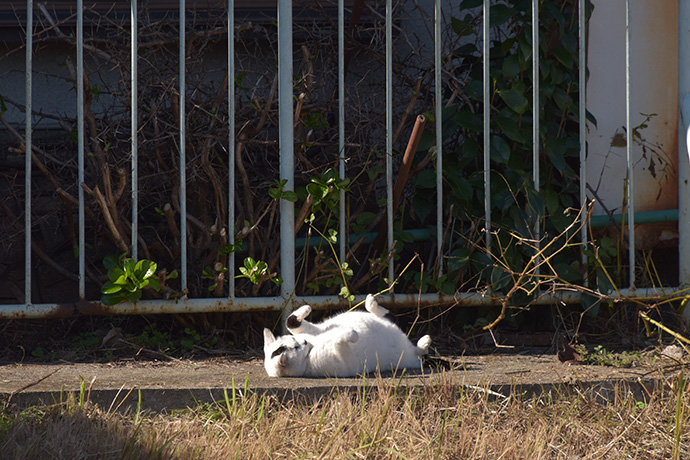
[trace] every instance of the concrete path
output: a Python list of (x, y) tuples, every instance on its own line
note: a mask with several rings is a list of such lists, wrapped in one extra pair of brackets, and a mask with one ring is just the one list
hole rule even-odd
[(236, 394), (244, 393), (245, 385), (249, 392), (269, 393), (290, 400), (314, 400), (330, 394), (334, 391), (356, 391), (364, 386), (374, 387), (393, 384), (408, 387), (428, 387), (432, 385), (454, 385), (460, 388), (470, 388), (506, 394), (532, 395), (550, 391), (559, 393), (589, 392), (606, 400), (622, 381), (642, 397), (647, 393), (664, 386), (662, 368), (639, 367), (624, 369), (604, 366), (572, 365), (562, 363), (553, 355), (525, 354), (496, 354), (458, 358), (456, 370), (440, 370), (394, 378), (389, 376), (378, 379), (374, 376), (345, 379), (268, 378), (259, 359), (239, 360), (216, 358), (206, 360), (138, 361), (108, 363), (0, 364), (0, 402), (4, 400), (20, 406), (55, 403), (65, 399), (68, 393), (79, 394), (83, 382), (87, 398), (103, 407), (124, 409), (136, 407), (141, 393), (141, 408), (157, 411), (182, 409), (204, 403), (223, 400), (225, 389), (231, 394), (234, 382)]

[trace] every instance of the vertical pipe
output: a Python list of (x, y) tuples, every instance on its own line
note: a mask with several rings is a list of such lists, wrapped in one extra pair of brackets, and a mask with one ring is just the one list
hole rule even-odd
[[(228, 138), (228, 226), (227, 233), (228, 243), (234, 245), (235, 233), (234, 225), (235, 217), (235, 103), (235, 83), (234, 46), (234, 0), (228, 0), (228, 51)], [(228, 296), (233, 299), (235, 295), (235, 280), (234, 276), (235, 258), (235, 251), (228, 254)]]
[(441, 6), (441, 0), (435, 0), (434, 5), (434, 42), (435, 96), (435, 113), (436, 159), (436, 182), (437, 200), (436, 204), (437, 214), (437, 218), (436, 222), (437, 228), (437, 255), (438, 277), (443, 273), (442, 253), (443, 239), (443, 201), (442, 178), (442, 156), (443, 152), (442, 119), (442, 80), (441, 43), (442, 39), (441, 32), (442, 13)]
[[(679, 218), (678, 222), (679, 238), (679, 281), (681, 286), (687, 286), (690, 282), (690, 0), (679, 0), (678, 9), (678, 92), (679, 101), (678, 168), (678, 182)], [(684, 319), (690, 322), (690, 309), (686, 308), (684, 312)]]
[[(286, 180), (285, 190), (294, 190), (294, 142), (293, 121), (294, 117), (292, 76), (293, 75), (292, 28), (292, 0), (280, 0), (278, 4), (278, 44), (279, 52), (278, 59), (279, 81), (279, 138), (280, 160), (280, 180)], [(281, 275), (283, 279), (281, 286), (281, 295), (285, 300), (289, 299), (293, 292), (295, 283), (295, 259), (294, 250), (295, 246), (294, 229), (294, 204), (287, 200), (280, 200), (281, 260)]]
[(77, 0), (77, 114), (78, 168), (78, 240), (79, 248), (78, 252), (79, 276), (79, 299), (85, 299), (85, 204), (84, 191), (81, 185), (84, 183), (85, 151), (84, 108), (84, 77), (83, 54), (83, 0)]
[(138, 260), (138, 199), (139, 195), (138, 182), (138, 88), (137, 84), (138, 70), (138, 37), (137, 0), (131, 0), (131, 30), (130, 34), (131, 38), (131, 143), (132, 154), (131, 167), (132, 197), (131, 195), (132, 205), (131, 253), (134, 260)]
[(625, 87), (626, 95), (626, 130), (627, 136), (626, 149), (627, 171), (627, 207), (628, 229), (629, 261), (629, 279), (630, 287), (634, 289), (635, 281), (635, 244), (634, 221), (634, 208), (633, 145), (633, 130), (631, 124), (631, 105), (630, 101), (631, 97), (630, 72), (630, 46), (631, 38), (630, 21), (631, 17), (630, 12), (630, 0), (626, 0), (626, 83)]
[[(583, 207), (587, 205), (586, 187), (587, 178), (586, 157), (586, 151), (587, 147), (586, 140), (586, 56), (586, 34), (585, 11), (585, 2), (581, 0), (578, 4), (578, 32), (579, 48), (578, 52), (579, 72), (578, 83), (579, 99), (578, 103), (579, 113), (579, 144), (580, 148), (579, 155), (579, 174), (580, 180), (579, 187), (580, 203)], [(580, 232), (580, 238), (584, 250), (587, 239), (587, 225), (582, 225)], [(587, 265), (587, 257), (583, 249), (581, 260), (583, 265)], [(586, 276), (584, 282), (587, 283)]]
[[(540, 76), (539, 67), (540, 63), (539, 58), (540, 49), (539, 30), (539, 0), (533, 0), (532, 5), (532, 72), (533, 92), (532, 96), (533, 118), (533, 154), (532, 158), (533, 186), (538, 195), (540, 192), (540, 98)], [(541, 232), (540, 228), (541, 216), (536, 213), (534, 224), (534, 230), (535, 246), (539, 253)], [(536, 274), (539, 275), (539, 258), (535, 261), (536, 267)]]
[(186, 26), (186, 7), (185, 0), (180, 0), (179, 7), (179, 120), (180, 140), (179, 152), (180, 186), (180, 248), (181, 266), (180, 275), (182, 292), (186, 295), (187, 287), (187, 236), (186, 187), (186, 112), (185, 108), (186, 98), (185, 62), (186, 58), (186, 36), (185, 32)]
[(26, 48), (25, 61), (25, 105), (26, 109), (25, 114), (25, 249), (25, 302), (28, 306), (32, 302), (31, 295), (31, 280), (32, 276), (31, 257), (31, 245), (32, 241), (31, 234), (31, 200), (32, 148), (32, 73), (33, 23), (33, 0), (27, 0)]
[[(386, 175), (387, 219), (387, 231), (388, 251), (392, 250), (393, 242), (393, 221), (394, 211), (393, 207), (392, 162), (393, 127), (392, 80), (392, 0), (386, 0), (386, 49), (385, 53), (386, 95)], [(391, 256), (388, 269), (388, 277), (391, 283), (394, 281), (394, 258)]]
[(484, 0), (483, 3), (483, 132), (483, 141), (484, 179), (485, 211), (485, 234), (487, 250), (490, 252), (491, 248), (491, 204), (490, 181), (490, 107), (491, 103), (490, 98), (490, 70), (489, 66), (490, 52), (490, 48), (489, 44), (490, 38), (489, 28), (490, 10), (490, 0)]
[[(342, 181), (345, 177), (345, 161), (344, 110), (345, 103), (344, 84), (344, 0), (338, 0), (338, 115), (339, 137), (339, 176)], [(339, 199), (340, 206), (339, 213), (339, 241), (340, 239), (339, 255), (341, 264), (345, 261), (347, 236), (346, 229), (346, 217), (345, 192), (341, 188)]]

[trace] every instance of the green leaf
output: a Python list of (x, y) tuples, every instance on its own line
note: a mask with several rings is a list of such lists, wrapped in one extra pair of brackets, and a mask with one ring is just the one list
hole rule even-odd
[(545, 151), (551, 163), (557, 170), (562, 172), (567, 166), (565, 159), (566, 145), (566, 140), (563, 138), (553, 138), (551, 137), (546, 139), (545, 144)]
[(414, 180), (415, 188), (422, 189), (436, 189), (436, 171), (432, 169), (426, 169), (417, 174)]
[(457, 123), (462, 127), (469, 130), (474, 131), (482, 131), (483, 127), (483, 121), (482, 117), (478, 114), (468, 111), (464, 111), (460, 110), (455, 113), (454, 118)]
[(467, 22), (451, 16), (451, 26), (454, 32), (459, 36), (470, 35), (474, 33), (473, 29)]
[(349, 265), (347, 262), (343, 262), (341, 265), (341, 269), (343, 273), (347, 278), (352, 277), (354, 272), (353, 271), (350, 267), (349, 269)]
[(465, 248), (457, 248), (451, 252), (448, 258), (448, 271), (456, 271), (462, 268), (469, 260), (469, 251)]
[(462, 10), (476, 8), (482, 5), (482, 0), (463, 0), (460, 5), (460, 9)]
[(501, 137), (497, 135), (492, 135), (491, 137), (490, 154), (491, 160), (501, 164), (507, 163), (510, 156), (510, 148), (507, 142)]
[(493, 118), (496, 123), (500, 129), (500, 131), (506, 135), (510, 139), (516, 142), (520, 143), (524, 143), (526, 139), (522, 129), (520, 127), (516, 119), (519, 116), (507, 110), (512, 116), (498, 115)]
[(547, 211), (551, 214), (556, 214), (559, 210), (560, 207), (559, 202), (559, 193), (552, 189), (547, 189), (543, 191), (544, 195), (545, 204)]
[(490, 27), (497, 27), (501, 25), (513, 17), (514, 13), (514, 10), (503, 4), (496, 4), (490, 7)]
[(568, 52), (565, 48), (561, 47), (555, 47), (550, 50), (554, 57), (562, 64), (567, 68), (571, 68), (573, 65), (573, 61), (574, 57), (573, 53)]
[(121, 257), (113, 254), (109, 254), (104, 258), (103, 263), (104, 267), (109, 270), (115, 268), (121, 267), (122, 265)]
[(329, 187), (315, 183), (311, 183), (306, 186), (308, 193), (314, 197), (317, 201), (321, 201), (328, 193)]
[(101, 297), (101, 303), (102, 303), (107, 306), (113, 306), (118, 304), (126, 300), (127, 300), (125, 296), (124, 295), (119, 293), (114, 293), (116, 294), (106, 294)]
[(146, 280), (154, 275), (157, 269), (157, 264), (151, 260), (143, 259), (136, 264), (135, 269), (135, 273), (138, 279), (142, 280)]
[(134, 274), (136, 263), (133, 259), (129, 258), (128, 258), (123, 261), (123, 266), (125, 273), (127, 276), (131, 276)]
[(104, 283), (102, 287), (101, 288), (101, 293), (106, 294), (111, 294), (122, 291), (122, 286), (109, 281), (105, 283)]
[(482, 81), (478, 80), (473, 80), (468, 82), (464, 87), (465, 92), (468, 96), (476, 101), (481, 102), (483, 101), (483, 85)]
[(142, 295), (142, 291), (138, 288), (137, 290), (131, 293), (126, 296), (126, 300), (130, 301), (131, 302), (135, 302), (141, 299)]
[(492, 286), (495, 291), (499, 291), (508, 285), (511, 280), (511, 278), (504, 270), (497, 266), (493, 266), (490, 279)]
[(508, 106), (512, 109), (519, 114), (523, 114), (529, 106), (529, 102), (522, 92), (512, 89), (510, 90), (501, 90), (497, 91), (499, 95)]
[(503, 62), (501, 69), (503, 76), (506, 80), (511, 80), (517, 76), (521, 72), (520, 62), (518, 56), (514, 54), (507, 57)]
[(472, 185), (468, 179), (464, 177), (460, 176), (453, 176), (448, 178), (448, 180), (451, 184), (455, 192), (454, 195), (459, 198), (467, 200), (471, 199), (473, 191)]
[(109, 270), (108, 275), (109, 278), (112, 283), (122, 285), (127, 283), (128, 278), (123, 269), (117, 268)]
[(545, 206), (544, 199), (543, 195), (535, 190), (531, 186), (526, 189), (529, 208), (532, 214), (536, 214), (538, 216), (543, 216)]
[(422, 223), (424, 222), (432, 210), (432, 206), (430, 204), (435, 198), (435, 193), (430, 189), (418, 189), (414, 195), (412, 203), (413, 208), (416, 215)]
[(249, 270), (253, 269), (257, 264), (257, 263), (252, 257), (248, 257), (244, 259), (244, 266)]
[(281, 198), (289, 202), (295, 202), (298, 200), (298, 196), (295, 192), (291, 191), (287, 190), (289, 191), (283, 191), (280, 197)]
[(150, 278), (146, 281), (148, 281), (148, 286), (150, 287), (158, 292), (160, 291), (161, 287), (160, 282), (156, 279), (154, 278)]
[(436, 144), (436, 138), (435, 133), (428, 131), (423, 131), (420, 137), (420, 140), (416, 152), (422, 152), (426, 151), (430, 148)]

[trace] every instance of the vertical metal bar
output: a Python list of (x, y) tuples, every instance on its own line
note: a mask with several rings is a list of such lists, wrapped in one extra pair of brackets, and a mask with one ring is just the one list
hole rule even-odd
[[(279, 137), (280, 159), (280, 180), (286, 180), (285, 190), (294, 190), (294, 139), (293, 122), (294, 116), (293, 93), (292, 8), (292, 0), (280, 0), (278, 4), (278, 44), (279, 52), (278, 59), (279, 81)], [(295, 281), (295, 259), (294, 250), (295, 246), (294, 229), (294, 204), (287, 200), (280, 200), (281, 260), (281, 275), (283, 279), (281, 286), (281, 294), (284, 299), (288, 300), (294, 291)]]
[[(586, 127), (586, 36), (585, 9), (585, 2), (581, 0), (578, 4), (578, 25), (579, 53), (578, 52), (579, 70), (578, 84), (579, 92), (579, 141), (580, 151), (579, 151), (580, 203), (583, 207), (587, 205), (586, 185), (587, 179), (586, 154), (587, 150)], [(587, 225), (582, 225), (580, 232), (580, 239), (584, 249), (587, 239)], [(587, 265), (587, 256), (583, 249), (582, 254), (582, 261), (583, 265)], [(587, 283), (586, 276), (584, 282)]]
[(25, 61), (25, 105), (26, 109), (25, 116), (25, 249), (25, 302), (28, 306), (32, 302), (31, 295), (31, 287), (32, 283), (31, 248), (32, 243), (31, 232), (31, 203), (32, 195), (31, 191), (32, 157), (32, 73), (33, 25), (33, 0), (27, 0), (26, 48)]
[[(228, 243), (234, 245), (235, 233), (234, 225), (235, 215), (235, 101), (235, 75), (234, 52), (234, 0), (228, 0), (228, 51), (228, 138), (228, 226), (227, 233)], [(235, 295), (235, 280), (234, 276), (235, 258), (235, 250), (228, 255), (228, 296), (233, 299)]]
[[(386, 178), (387, 216), (387, 230), (388, 252), (392, 249), (394, 239), (393, 226), (393, 219), (394, 211), (393, 207), (392, 162), (393, 127), (392, 82), (392, 0), (386, 0), (386, 49), (385, 53), (386, 95)], [(388, 277), (391, 283), (394, 281), (394, 258), (391, 256), (388, 269)]]
[[(687, 286), (690, 282), (690, 0), (680, 0), (678, 6), (678, 86), (679, 108), (678, 141), (678, 185), (679, 219), (678, 223), (679, 239), (679, 281), (681, 286)], [(683, 318), (690, 323), (690, 308), (685, 308)]]
[(490, 53), (490, 48), (489, 44), (490, 38), (489, 28), (490, 24), (490, 0), (484, 0), (483, 3), (483, 131), (483, 140), (484, 180), (485, 210), (485, 234), (487, 250), (490, 252), (491, 246), (491, 209), (490, 176), (490, 107), (491, 103), (490, 98), (490, 69), (489, 65)]
[[(338, 3), (338, 115), (339, 137), (339, 176), (341, 180), (345, 178), (345, 145), (344, 125), (345, 121), (344, 110), (345, 103), (344, 86), (344, 4), (344, 0), (339, 0)], [(340, 241), (339, 252), (340, 262), (344, 263), (346, 255), (346, 244), (348, 239), (346, 231), (346, 214), (345, 191), (341, 189), (339, 199), (340, 206), (339, 213), (339, 237)]]
[(181, 276), (181, 287), (183, 294), (187, 289), (187, 235), (186, 186), (186, 112), (185, 108), (186, 98), (186, 82), (185, 77), (186, 61), (186, 36), (185, 32), (186, 26), (186, 7), (185, 0), (180, 0), (179, 7), (179, 116), (180, 144), (179, 148), (180, 188), (180, 246), (181, 268), (180, 272)]
[(631, 39), (630, 20), (630, 0), (626, 0), (626, 84), (625, 88), (626, 94), (626, 126), (627, 136), (626, 149), (627, 171), (627, 207), (628, 229), (629, 261), (629, 277), (630, 287), (634, 287), (635, 283), (635, 244), (634, 221), (634, 208), (633, 145), (633, 130), (631, 124), (631, 111), (630, 100), (631, 96), (630, 75), (630, 43)]
[(131, 168), (132, 195), (131, 197), (132, 203), (132, 217), (131, 252), (133, 260), (138, 260), (138, 199), (139, 195), (138, 180), (138, 88), (137, 84), (138, 68), (137, 62), (138, 52), (138, 37), (137, 0), (131, 0), (131, 29), (130, 33), (131, 39), (131, 144), (132, 153)]
[(435, 0), (434, 7), (434, 37), (435, 99), (435, 115), (436, 155), (436, 182), (437, 200), (436, 204), (437, 214), (437, 254), (438, 276), (442, 275), (443, 269), (442, 251), (443, 241), (443, 200), (442, 177), (442, 156), (443, 152), (442, 119), (442, 79), (441, 44), (442, 40), (441, 31), (442, 15), (441, 0)]
[(79, 202), (78, 217), (78, 235), (79, 253), (78, 257), (79, 269), (79, 295), (80, 299), (85, 299), (85, 252), (86, 248), (85, 239), (85, 202), (84, 191), (82, 187), (84, 180), (85, 156), (85, 138), (84, 115), (84, 83), (83, 44), (84, 40), (83, 33), (83, 0), (78, 0), (77, 5), (77, 119), (78, 163), (78, 198)]
[[(540, 50), (539, 27), (539, 0), (533, 0), (532, 5), (532, 70), (533, 92), (532, 96), (533, 116), (533, 155), (532, 160), (533, 184), (535, 192), (540, 193), (540, 87), (539, 56)], [(541, 215), (535, 214), (534, 228), (535, 246), (538, 254), (540, 246), (541, 228), (540, 230), (541, 219)], [(539, 275), (539, 258), (535, 261), (536, 267), (535, 273)]]

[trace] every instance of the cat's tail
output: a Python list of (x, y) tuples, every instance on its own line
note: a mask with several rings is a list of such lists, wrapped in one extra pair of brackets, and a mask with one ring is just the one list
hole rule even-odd
[(426, 335), (419, 339), (417, 343), (417, 353), (420, 357), (428, 354), (430, 345), (431, 345), (431, 337), (428, 335)]

